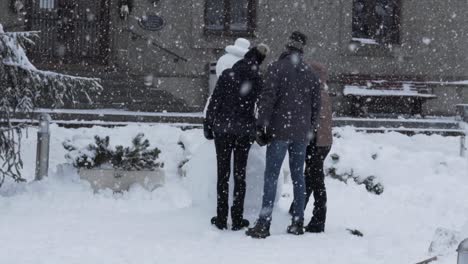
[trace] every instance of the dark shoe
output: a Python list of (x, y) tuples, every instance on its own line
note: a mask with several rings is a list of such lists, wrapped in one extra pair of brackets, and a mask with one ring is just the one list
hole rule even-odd
[(227, 221), (222, 221), (218, 220), (218, 218), (217, 217), (213, 217), (212, 219), (211, 217), (211, 224), (216, 226), (218, 229), (222, 230), (227, 229)]
[(250, 224), (248, 220), (244, 219), (243, 218), (240, 222), (238, 221), (233, 221), (233, 224), (231, 230), (234, 231), (238, 231), (249, 226)]
[(258, 221), (257, 222), (253, 228), (250, 228), (246, 231), (246, 235), (252, 237), (252, 238), (261, 239), (267, 238), (270, 234), (269, 229), (270, 229), (270, 225), (269, 223), (265, 223)]
[(304, 233), (303, 221), (293, 221), (291, 225), (287, 227), (287, 233), (297, 235), (303, 235)]
[(310, 223), (305, 227), (305, 231), (307, 232), (314, 233), (320, 233), (324, 232), (325, 226), (324, 224), (316, 224)]

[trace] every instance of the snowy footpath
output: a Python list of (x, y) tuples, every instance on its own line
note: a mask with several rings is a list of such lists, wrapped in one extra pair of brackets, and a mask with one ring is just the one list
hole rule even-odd
[[(433, 263), (450, 264), (456, 263), (456, 252), (452, 245), (436, 252), (428, 252), (437, 227), (452, 230), (460, 238), (468, 238), (468, 161), (458, 156), (459, 138), (419, 135), (408, 137), (397, 133), (377, 134), (358, 133), (349, 128), (335, 130), (338, 136), (331, 152), (339, 154), (340, 160), (336, 166), (337, 172), (351, 171), (361, 177), (374, 176), (385, 187), (381, 196), (368, 192), (365, 187), (349, 179), (347, 183), (327, 177), (328, 209), (326, 232), (322, 234), (308, 234), (297, 237), (284, 233), (289, 221), (287, 209), (291, 201), (291, 187), (288, 181), (282, 186), (281, 195), (273, 217), (272, 236), (264, 240), (256, 240), (246, 237), (243, 232), (219, 231), (208, 223), (215, 212), (215, 172), (214, 147), (204, 139), (199, 129), (185, 131), (165, 125), (133, 125), (119, 128), (91, 128), (69, 129), (52, 126), (50, 176), (43, 181), (18, 184), (7, 182), (0, 190), (0, 264), (111, 264), (246, 263), (295, 263), (348, 263), (371, 264), (386, 263), (415, 263), (439, 254), (439, 260)], [(150, 193), (137, 185), (126, 193), (115, 194), (108, 190), (94, 193), (87, 182), (81, 181), (76, 173), (57, 174), (56, 166), (65, 162), (62, 142), (66, 139), (91, 143), (94, 135), (109, 136), (112, 145), (127, 145), (138, 132), (145, 133), (152, 145), (162, 149), (161, 160), (165, 162), (167, 180), (165, 186)], [(23, 144), (24, 176), (32, 181), (34, 173), (36, 130), (31, 128)], [(345, 228), (359, 229), (364, 237), (351, 236)], [(253, 222), (257, 212), (248, 212), (247, 217)], [(333, 166), (333, 161), (329, 156), (326, 167)], [(310, 206), (305, 213), (308, 219), (311, 214)], [(179, 171), (179, 165), (186, 161), (185, 165)]]

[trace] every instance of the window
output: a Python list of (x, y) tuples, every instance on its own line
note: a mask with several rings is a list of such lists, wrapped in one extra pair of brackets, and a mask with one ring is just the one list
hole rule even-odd
[(360, 40), (369, 43), (373, 41), (377, 43), (392, 44), (398, 44), (400, 41), (400, 0), (354, 0), (353, 5), (353, 13), (352, 30), (354, 40)]
[(110, 0), (27, 0), (27, 9), (32, 11), (26, 13), (27, 23), (26, 30), (35, 31), (40, 31), (40, 36), (35, 43), (35, 45), (31, 45), (28, 50), (32, 60), (43, 64), (56, 65), (57, 63), (72, 64), (100, 64), (104, 65), (108, 63), (109, 47), (109, 4)]
[(222, 34), (252, 34), (253, 32), (255, 21), (255, 0), (206, 0), (205, 13), (205, 31), (209, 33)]
[(54, 9), (55, 7), (55, 1), (53, 0), (40, 0), (39, 5), (40, 8), (43, 9)]

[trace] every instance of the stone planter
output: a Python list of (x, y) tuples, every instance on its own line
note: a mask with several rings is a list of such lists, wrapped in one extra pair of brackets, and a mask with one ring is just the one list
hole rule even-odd
[(78, 173), (81, 179), (88, 181), (95, 192), (96, 191), (108, 188), (116, 192), (127, 191), (133, 184), (140, 184), (141, 186), (149, 191), (153, 191), (155, 188), (163, 186), (165, 182), (165, 174), (163, 169), (159, 168), (155, 170), (127, 171), (116, 169), (100, 169), (96, 168), (92, 169), (87, 169), (81, 168)]

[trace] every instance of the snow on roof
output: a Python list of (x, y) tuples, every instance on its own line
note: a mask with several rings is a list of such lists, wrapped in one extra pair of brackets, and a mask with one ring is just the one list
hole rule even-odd
[(468, 80), (462, 80), (458, 81), (433, 81), (423, 82), (426, 84), (430, 84), (447, 85), (468, 85)]
[(402, 90), (380, 89), (372, 89), (367, 87), (367, 86), (345, 85), (343, 93), (345, 96), (349, 95), (372, 96), (399, 96), (412, 97), (416, 97), (435, 98), (436, 96), (432, 94), (422, 94), (415, 90), (411, 90), (406, 88)]
[(448, 84), (459, 85), (468, 85), (468, 80), (461, 80), (463, 81), (458, 81), (448, 82)]
[(352, 41), (360, 42), (361, 44), (378, 45), (380, 44), (374, 39), (362, 38), (352, 38)]
[(335, 121), (353, 121), (358, 122), (356, 121), (377, 122), (397, 122), (402, 123), (415, 122), (422, 123), (445, 124), (452, 124), (457, 122), (454, 117), (444, 117), (426, 116), (424, 119), (420, 118), (400, 118), (402, 117), (396, 118), (374, 118), (366, 117), (368, 118), (356, 117), (333, 117), (334, 122)]

